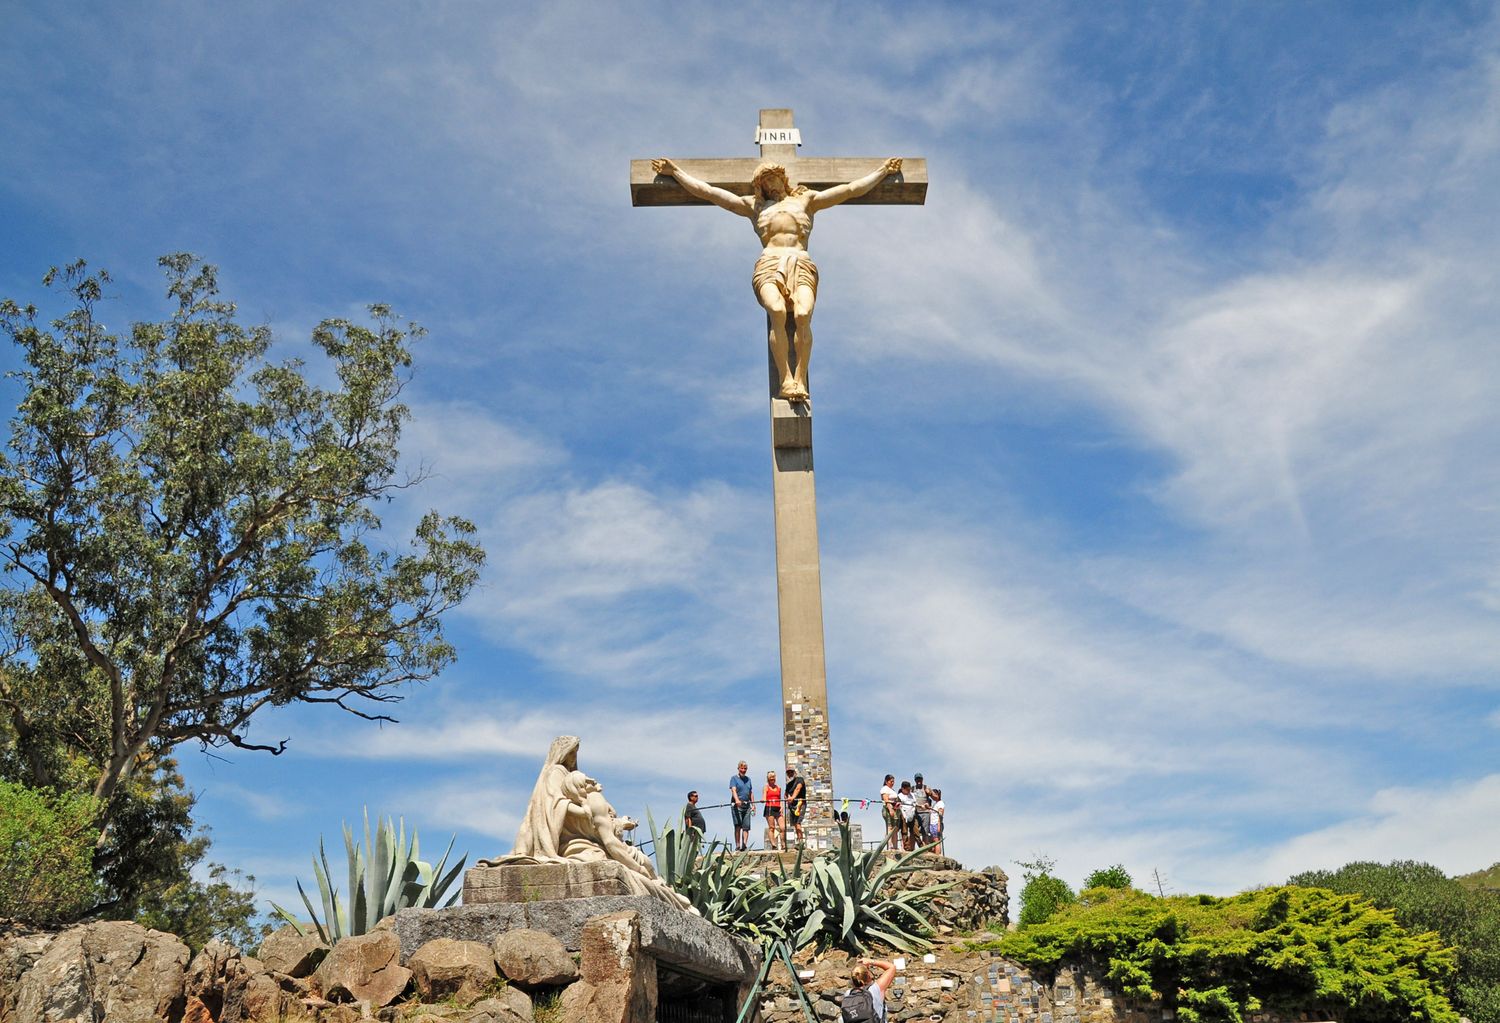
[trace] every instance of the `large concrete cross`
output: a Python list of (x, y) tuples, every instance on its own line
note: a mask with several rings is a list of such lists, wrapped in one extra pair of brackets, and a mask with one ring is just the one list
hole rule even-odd
[[(777, 397), (780, 380), (769, 355), (776, 551), (784, 738), (787, 765), (795, 766), (808, 784), (807, 839), (811, 848), (829, 848), (838, 832), (831, 816), (834, 808), (812, 445), (811, 410), (809, 402), (789, 402)], [(791, 182), (819, 191), (863, 176), (884, 162), (879, 158), (800, 157), (791, 109), (762, 109), (759, 122), (760, 158), (681, 159), (674, 162), (688, 174), (738, 195), (750, 194), (753, 172), (762, 161), (773, 160), (786, 166)], [(885, 179), (867, 194), (846, 201), (850, 204), (916, 205), (925, 202), (928, 175), (923, 158), (903, 158), (901, 173)], [(631, 161), (630, 181), (633, 206), (708, 205), (683, 189), (674, 178), (656, 175), (649, 159)]]

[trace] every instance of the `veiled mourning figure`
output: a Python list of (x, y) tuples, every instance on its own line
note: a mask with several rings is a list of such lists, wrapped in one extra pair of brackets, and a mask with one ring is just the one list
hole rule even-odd
[(622, 834), (636, 826), (630, 818), (620, 818), (604, 796), (601, 784), (577, 769), (577, 753), (581, 741), (572, 735), (554, 739), (537, 781), (511, 853), (492, 860), (479, 860), (480, 866), (558, 862), (615, 862), (626, 868), (625, 881), (634, 893), (658, 898), (695, 913), (689, 902), (657, 876), (648, 856), (624, 841)]

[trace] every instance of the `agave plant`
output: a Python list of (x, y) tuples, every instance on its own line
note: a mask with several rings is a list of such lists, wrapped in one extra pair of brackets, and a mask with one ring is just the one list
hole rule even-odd
[(848, 824), (841, 824), (841, 846), (832, 853), (815, 857), (805, 868), (802, 850), (789, 869), (776, 860), (760, 877), (750, 872), (749, 857), (715, 841), (703, 850), (698, 831), (678, 832), (674, 826), (659, 832), (648, 810), (658, 873), (710, 922), (761, 943), (763, 965), (741, 1009), (737, 1023), (751, 1016), (773, 962), (785, 962), (808, 1023), (817, 1023), (813, 1008), (797, 975), (791, 956), (811, 943), (865, 953), (874, 941), (908, 952), (930, 947), (926, 903), (954, 882), (886, 894), (891, 879), (923, 868), (919, 858), (929, 851), (921, 848), (891, 861), (885, 861), (880, 850), (856, 851)]
[[(411, 907), (431, 908), (450, 905), (458, 898), (458, 890), (442, 901), (464, 867), (466, 855), (444, 873), (455, 835), (435, 867), (420, 859), (418, 836), (414, 828), (408, 844), (402, 817), (398, 826), (388, 818), (378, 818), (373, 843), (367, 807), (364, 813), (364, 836), (362, 845), (356, 845), (355, 834), (346, 822), (343, 826), (348, 870), (348, 900), (344, 903), (329, 879), (333, 876), (320, 835), (318, 858), (312, 862), (324, 912), (321, 918), (299, 880), (296, 885), (319, 937), (330, 946), (345, 937), (367, 933), (381, 920), (399, 910)], [(274, 914), (305, 934), (302, 925), (290, 912), (273, 902)]]
[(764, 943), (781, 941), (794, 953), (811, 943), (863, 953), (876, 941), (901, 951), (913, 951), (931, 947), (926, 936), (932, 931), (924, 909), (933, 896), (952, 886), (952, 882), (887, 893), (891, 879), (923, 868), (924, 848), (887, 861), (879, 849), (862, 851), (855, 848), (848, 826), (842, 824), (840, 848), (811, 860), (805, 867), (801, 851), (789, 870), (776, 863), (761, 876), (750, 873), (750, 858), (743, 853), (731, 855), (728, 846), (715, 842), (701, 851), (697, 832), (678, 833), (672, 826), (659, 833), (651, 820), (658, 873), (675, 889), (685, 896), (707, 921)]
[(904, 952), (930, 948), (927, 938), (932, 929), (925, 912), (925, 905), (937, 894), (953, 886), (954, 881), (886, 894), (885, 888), (894, 877), (921, 869), (925, 865), (918, 860), (929, 851), (921, 848), (887, 862), (881, 849), (855, 850), (847, 823), (841, 825), (841, 845), (831, 854), (813, 859), (802, 889), (807, 893), (805, 916), (792, 944), (795, 950), (815, 941), (822, 948), (837, 947), (866, 954), (870, 942), (877, 941)]
[(693, 827), (680, 831), (674, 826), (669, 826), (664, 830), (659, 830), (649, 807), (646, 814), (652, 840), (652, 850), (657, 873), (670, 886), (677, 889), (679, 880), (688, 877), (696, 867), (702, 846), (702, 833)]

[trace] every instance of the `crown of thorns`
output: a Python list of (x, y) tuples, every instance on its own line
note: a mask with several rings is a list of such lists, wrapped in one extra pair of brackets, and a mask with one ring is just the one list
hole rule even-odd
[(758, 166), (752, 178), (752, 188), (756, 191), (760, 191), (763, 180), (767, 177), (778, 174), (790, 190), (790, 181), (787, 170), (784, 165), (772, 162), (766, 162)]

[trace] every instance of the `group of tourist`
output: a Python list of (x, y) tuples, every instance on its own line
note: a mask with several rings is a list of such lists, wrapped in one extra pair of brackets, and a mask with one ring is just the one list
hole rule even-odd
[[(729, 801), (732, 817), (735, 851), (749, 850), (755, 804), (760, 803), (766, 824), (767, 849), (774, 851), (788, 848), (788, 830), (793, 833), (798, 846), (805, 844), (803, 826), (807, 810), (807, 785), (794, 766), (787, 766), (785, 786), (778, 785), (776, 771), (769, 771), (758, 798), (745, 761), (740, 761), (729, 781)], [(910, 781), (903, 781), (897, 786), (894, 775), (886, 775), (879, 794), (886, 828), (885, 845), (892, 850), (932, 846), (935, 853), (941, 854), (946, 809), (940, 789), (926, 785), (920, 772)], [(682, 814), (682, 826), (704, 833), (708, 826), (699, 805), (699, 791), (691, 790)], [(835, 815), (847, 823), (847, 812)]]
[(934, 852), (941, 854), (945, 812), (941, 789), (927, 786), (921, 773), (916, 773), (913, 781), (902, 781), (898, 788), (894, 774), (886, 774), (880, 793), (887, 848), (911, 850), (921, 846), (934, 846)]
[[(787, 766), (785, 788), (778, 784), (775, 770), (768, 772), (760, 798), (756, 798), (754, 784), (749, 775), (747, 762), (741, 761), (729, 783), (730, 805), (734, 832), (734, 847), (736, 851), (748, 851), (755, 804), (761, 803), (767, 827), (768, 849), (779, 850), (787, 847), (787, 830), (792, 831), (799, 846), (805, 843), (803, 824), (806, 815), (807, 797), (805, 781), (793, 766)], [(696, 828), (700, 833), (706, 830), (706, 821), (698, 808), (699, 792), (689, 791), (683, 814), (684, 828)]]

